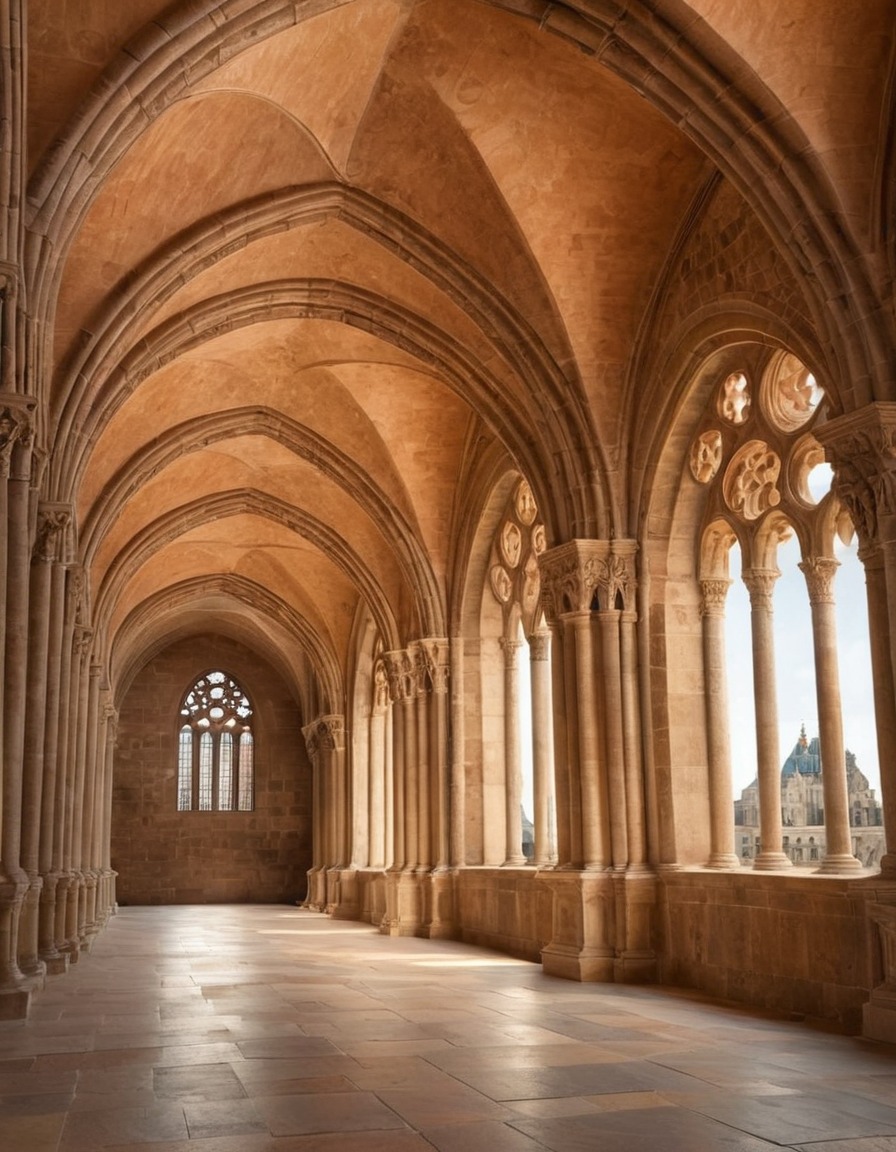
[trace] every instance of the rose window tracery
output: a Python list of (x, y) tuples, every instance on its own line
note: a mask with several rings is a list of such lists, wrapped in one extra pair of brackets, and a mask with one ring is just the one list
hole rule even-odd
[(749, 521), (757, 520), (763, 513), (780, 504), (782, 496), (776, 487), (781, 468), (781, 461), (777, 454), (763, 441), (750, 441), (732, 459), (726, 472), (723, 485), (724, 498), (729, 508)]
[(518, 604), (523, 611), (525, 624), (530, 627), (534, 622), (540, 600), (541, 589), (537, 557), (546, 547), (544, 524), (537, 521), (538, 510), (530, 485), (522, 478), (516, 485), (506, 506), (494, 539), (492, 564), (489, 571), (489, 582), (493, 595), (506, 612), (512, 604)]

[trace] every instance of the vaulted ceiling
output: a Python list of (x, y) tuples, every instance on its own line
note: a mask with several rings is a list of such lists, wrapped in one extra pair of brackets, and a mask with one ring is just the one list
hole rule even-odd
[[(546, 3), (541, 0), (193, 0), (172, 4), (154, 0), (31, 0), (28, 6), (28, 222), (39, 385), (49, 401), (50, 499), (73, 501), (95, 623), (119, 676), (126, 676), (153, 646), (200, 627), (224, 627), (269, 653), (334, 707), (362, 603), (388, 647), (447, 632), (451, 586), (463, 569), (455, 543), (485, 497), (482, 486), (511, 467), (530, 478), (553, 544), (576, 534), (627, 533), (627, 468), (663, 383), (644, 368), (659, 292), (709, 193), (724, 181), (793, 271), (872, 250), (882, 158), (877, 131), (893, 97), (888, 82), (896, 10), (891, 0), (861, 0), (844, 19), (840, 0)], [(795, 192), (839, 218), (831, 251), (788, 247)], [(824, 316), (822, 291), (802, 302), (807, 321)], [(792, 146), (792, 163), (769, 140)]]

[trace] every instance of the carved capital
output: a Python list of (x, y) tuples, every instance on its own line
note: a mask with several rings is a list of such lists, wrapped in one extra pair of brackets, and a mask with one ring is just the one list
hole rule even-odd
[(849, 512), (863, 548), (867, 550), (880, 543), (896, 540), (896, 402), (876, 402), (854, 413), (825, 422), (812, 431), (824, 447), (827, 460), (834, 468), (833, 491)]
[(441, 638), (428, 638), (420, 641), (420, 649), (424, 659), (426, 672), (433, 692), (439, 694), (447, 693), (449, 674), (449, 640)]
[(725, 609), (728, 591), (732, 584), (732, 580), (725, 578), (700, 579), (700, 585), (702, 596), (702, 603), (701, 608), (703, 616), (711, 616), (724, 617)]
[[(31, 469), (29, 453), (34, 437), (37, 399), (16, 393), (0, 392), (0, 478), (31, 479)], [(23, 455), (24, 459), (16, 459)]]
[(759, 610), (771, 611), (773, 607), (773, 594), (775, 583), (780, 576), (780, 571), (776, 569), (750, 569), (743, 572), (742, 577), (749, 594), (752, 609)]
[(345, 744), (345, 730), (344, 717), (340, 715), (321, 716), (317, 721), (317, 734), (320, 750), (330, 752), (342, 750)]
[(93, 638), (93, 630), (81, 625), (77, 625), (73, 637), (73, 651), (74, 655), (82, 660), (86, 660), (91, 650)]
[(542, 587), (542, 600), (547, 617), (555, 620), (569, 613), (590, 611), (602, 565), (610, 555), (610, 545), (609, 541), (576, 540), (545, 551), (538, 558)]
[(832, 558), (818, 557), (813, 557), (800, 561), (799, 566), (805, 576), (809, 594), (810, 604), (834, 603), (834, 594), (833, 587), (835, 574), (840, 565), (839, 561)]
[(34, 553), (35, 560), (46, 563), (60, 562), (63, 558), (65, 532), (72, 519), (71, 506), (63, 504), (41, 503), (38, 509), (38, 519)]
[(312, 765), (316, 768), (318, 763), (318, 757), (320, 749), (317, 722), (313, 722), (302, 728), (302, 733), (305, 740), (307, 752)]
[(384, 653), (383, 659), (387, 672), (390, 692), (393, 702), (400, 702), (411, 698), (414, 694), (415, 689), (414, 678), (414, 665), (410, 652), (405, 649)]
[(517, 666), (517, 654), (523, 642), (519, 640), (502, 637), (499, 641), (504, 654), (504, 661), (505, 669), (510, 670), (514, 670)]
[(383, 660), (378, 660), (374, 667), (373, 710), (374, 714), (383, 715), (387, 710), (390, 702), (389, 683), (387, 670)]
[(551, 637), (551, 633), (547, 630), (543, 630), (533, 633), (528, 637), (531, 661), (546, 661), (550, 659)]

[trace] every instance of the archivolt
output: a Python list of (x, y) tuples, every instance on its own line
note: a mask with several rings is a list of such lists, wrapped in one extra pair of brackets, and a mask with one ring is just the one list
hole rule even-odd
[(203, 497), (172, 510), (148, 525), (133, 537), (112, 563), (95, 597), (92, 617), (99, 631), (104, 630), (125, 584), (132, 574), (156, 552), (188, 531), (219, 519), (244, 514), (254, 515), (282, 524), (316, 546), (344, 572), (365, 598), (381, 633), (391, 646), (398, 647), (400, 634), (388, 602), (372, 578), (362, 560), (334, 529), (309, 513), (265, 493), (252, 489), (241, 489), (236, 491), (226, 491)]
[[(193, 608), (207, 596), (222, 596), (250, 609), (246, 619), (250, 621), (259, 617), (279, 623), (293, 643), (298, 638), (318, 680), (319, 704), (323, 712), (342, 712), (344, 696), (337, 658), (306, 619), (268, 589), (244, 577), (232, 574), (197, 577), (155, 593), (127, 616), (112, 643), (110, 671), (116, 698), (122, 698), (138, 669), (171, 640), (171, 628), (176, 626), (178, 608)], [(281, 672), (290, 668), (289, 657), (272, 646), (275, 664), (282, 665)], [(301, 696), (303, 685), (295, 683), (294, 674), (290, 671), (287, 677)], [(159, 620), (165, 622), (165, 634), (158, 635)], [(303, 701), (306, 713), (312, 706), (309, 698)], [(147, 642), (148, 636), (154, 636), (154, 642)]]
[(108, 525), (113, 522), (130, 496), (143, 484), (181, 457), (215, 443), (241, 435), (261, 435), (271, 438), (314, 466), (355, 499), (383, 536), (385, 546), (394, 550), (399, 567), (406, 576), (416, 604), (423, 635), (444, 635), (444, 612), (437, 582), (425, 551), (406, 517), (377, 487), (355, 461), (312, 430), (271, 409), (254, 406), (214, 413), (170, 428), (141, 453), (126, 463), (104, 488), (102, 498), (83, 525), (80, 538), (84, 567), (88, 567)]

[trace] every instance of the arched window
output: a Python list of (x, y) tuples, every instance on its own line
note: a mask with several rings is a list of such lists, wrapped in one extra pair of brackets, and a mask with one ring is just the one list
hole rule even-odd
[[(806, 861), (823, 861), (821, 871), (847, 873), (861, 867), (850, 842), (851, 796), (857, 782), (847, 774), (841, 697), (859, 677), (852, 667), (845, 681), (840, 671), (836, 608), (845, 602), (852, 608), (845, 655), (863, 646), (865, 674), (869, 666), (867, 641), (862, 645), (861, 594), (851, 591), (852, 565), (846, 563), (836, 585), (845, 594), (835, 599), (835, 575), (855, 533), (847, 511), (831, 490), (832, 472), (813, 430), (823, 409), (824, 392), (810, 371), (790, 352), (778, 350), (756, 367), (756, 390), (746, 370), (723, 375), (692, 443), (689, 461), (692, 478), (707, 490), (699, 553), (707, 692), (707, 727), (713, 836), (710, 865), (729, 868), (736, 860), (729, 830), (731, 748), (744, 791), (733, 806), (735, 827), (760, 831), (762, 846), (753, 867), (775, 869)], [(782, 829), (808, 826), (824, 830), (797, 851)], [(807, 715), (819, 736), (810, 741), (804, 732), (788, 758), (789, 743)], [(846, 715), (855, 725), (855, 710)]]
[(254, 804), (254, 745), (252, 729), (252, 708), (248, 697), (236, 680), (219, 669), (201, 676), (186, 693), (181, 704), (178, 755), (177, 807), (179, 811), (252, 811)]

